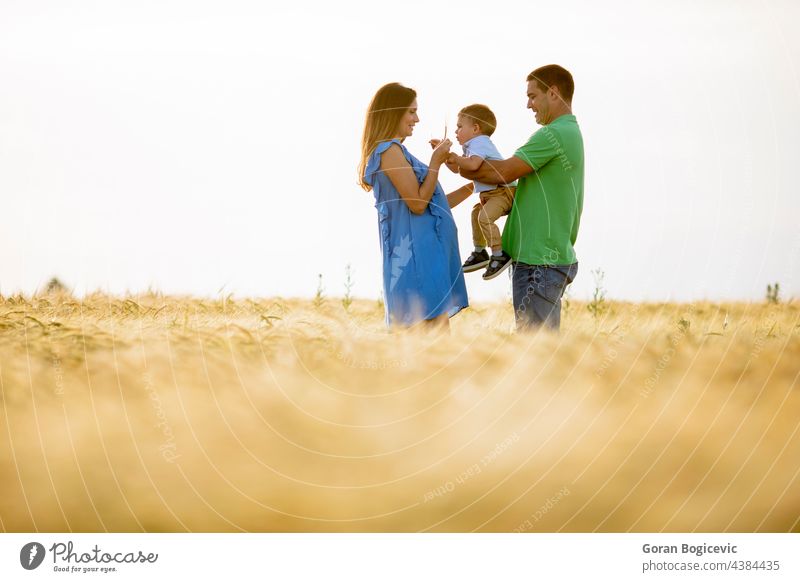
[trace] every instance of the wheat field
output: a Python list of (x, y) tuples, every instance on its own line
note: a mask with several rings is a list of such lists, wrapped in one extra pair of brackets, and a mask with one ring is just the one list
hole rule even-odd
[(543, 532), (712, 531), (800, 531), (800, 303), (646, 304), (611, 302), (594, 314), (585, 303), (570, 301), (563, 315), (561, 333), (514, 334), (511, 303), (477, 304), (452, 319), (450, 335), (423, 331), (387, 333), (380, 303), (357, 299), (346, 308), (338, 298), (313, 300), (179, 297), (153, 293), (124, 297), (95, 294), (78, 299), (66, 293), (0, 298), (0, 528), (8, 532), (31, 531), (465, 531)]

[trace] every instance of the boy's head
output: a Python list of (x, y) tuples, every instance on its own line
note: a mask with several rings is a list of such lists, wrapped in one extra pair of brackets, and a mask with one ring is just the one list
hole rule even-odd
[(459, 111), (456, 132), (457, 141), (462, 145), (476, 136), (481, 135), (491, 136), (494, 132), (496, 128), (496, 118), (492, 111), (486, 106), (481, 104), (472, 104)]

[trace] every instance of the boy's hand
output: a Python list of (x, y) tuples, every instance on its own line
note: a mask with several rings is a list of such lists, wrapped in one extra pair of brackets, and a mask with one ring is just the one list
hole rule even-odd
[(458, 173), (459, 169), (456, 160), (456, 154), (451, 152), (448, 157), (445, 161), (445, 165), (454, 173)]

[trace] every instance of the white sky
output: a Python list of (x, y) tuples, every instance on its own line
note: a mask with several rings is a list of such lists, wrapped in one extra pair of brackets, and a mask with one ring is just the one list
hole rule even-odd
[[(357, 296), (377, 297), (381, 284), (379, 247), (373, 196), (357, 188), (355, 173), (365, 109), (376, 89), (397, 80), (417, 90), (421, 121), (406, 146), (423, 161), (429, 158), (428, 138), (441, 135), (446, 118), (452, 131), (458, 109), (472, 102), (486, 102), (499, 117), (495, 143), (508, 156), (538, 127), (525, 106), (525, 77), (534, 67), (554, 62), (569, 68), (576, 80), (574, 108), (584, 135), (587, 162), (584, 212), (577, 246), (580, 269), (571, 296), (586, 298), (593, 288), (591, 269), (604, 268), (609, 297), (628, 299), (763, 299), (767, 282), (780, 281), (784, 296), (800, 296), (800, 188), (795, 177), (800, 151), (800, 5), (793, 1), (633, 2), (393, 2), (293, 3), (168, 1), (0, 1), (0, 191), (4, 213), (0, 235), (0, 293), (32, 292), (55, 274), (80, 293), (96, 289), (138, 292), (150, 286), (170, 293), (217, 294), (220, 288), (239, 296), (310, 296), (322, 272), (327, 295), (342, 295), (345, 264), (352, 263)], [(472, 300), (506, 299), (510, 286), (506, 276), (487, 283), (474, 273), (466, 279)], [(469, 201), (455, 210), (463, 258), (471, 251)], [(448, 191), (463, 180), (446, 172), (441, 181)]]

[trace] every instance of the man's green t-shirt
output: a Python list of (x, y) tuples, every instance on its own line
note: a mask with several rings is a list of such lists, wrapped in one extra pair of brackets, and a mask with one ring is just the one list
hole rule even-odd
[(533, 172), (519, 179), (513, 206), (506, 221), (502, 239), (503, 249), (516, 261), (533, 265), (565, 265), (577, 262), (574, 246), (577, 236), (583, 204), (584, 153), (582, 136), (574, 114), (560, 116), (549, 124), (542, 127), (514, 154), (533, 168)]

